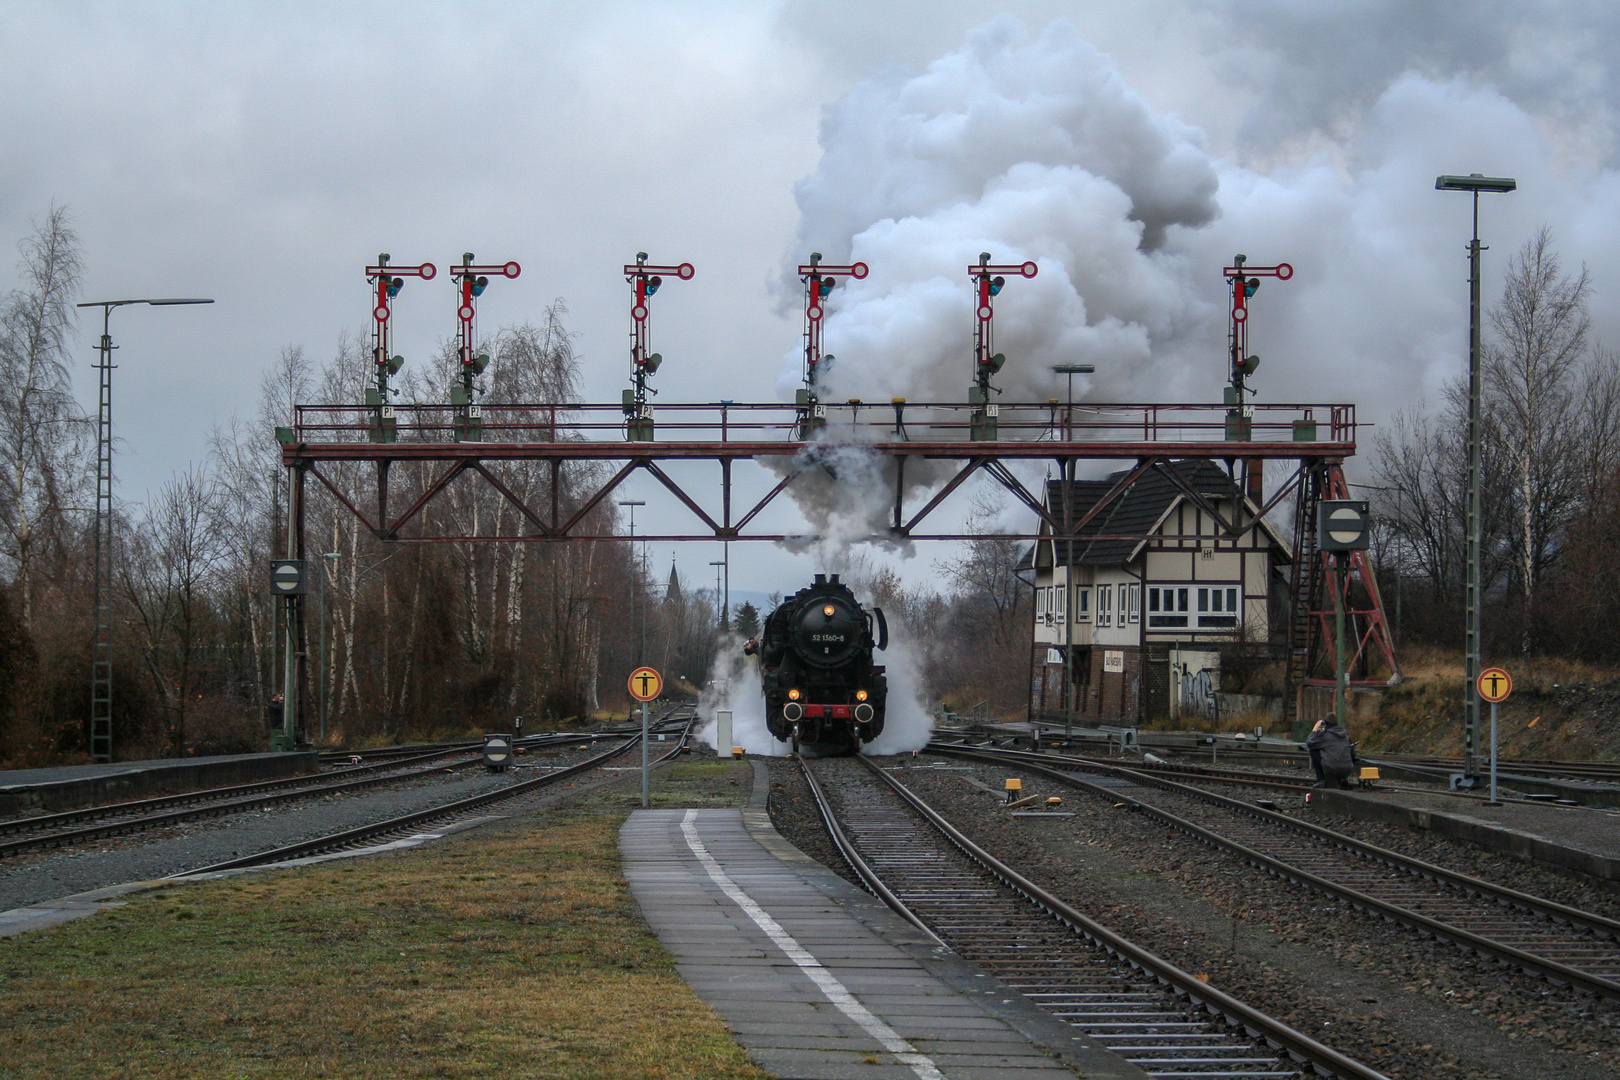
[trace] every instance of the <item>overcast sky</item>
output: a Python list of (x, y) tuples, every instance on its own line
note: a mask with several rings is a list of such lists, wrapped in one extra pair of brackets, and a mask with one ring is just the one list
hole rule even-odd
[[(479, 308), (485, 328), (533, 318), (560, 296), (578, 337), (588, 400), (616, 400), (626, 375), (627, 292), (618, 267), (643, 249), (657, 262), (694, 262), (697, 278), (661, 291), (654, 312), (663, 400), (774, 400), (788, 391), (801, 320), (782, 273), (812, 248), (873, 263), (873, 276), (835, 305), (826, 330), (851, 395), (955, 396), (968, 377), (969, 307), (962, 252), (1039, 258), (1044, 272), (997, 310), (1009, 356), (1008, 393), (1048, 397), (1053, 361), (1095, 359), (1094, 400), (1218, 400), (1224, 327), (1220, 268), (1235, 251), (1296, 266), (1296, 279), (1261, 291), (1252, 332), (1264, 356), (1261, 400), (1354, 400), (1373, 421), (1434, 394), (1465, 362), (1467, 198), (1432, 191), (1439, 172), (1516, 175), (1521, 190), (1483, 207), (1491, 295), (1506, 255), (1546, 223), (1570, 267), (1591, 268), (1597, 332), (1620, 342), (1620, 177), (1615, 170), (1617, 17), (1610, 3), (1230, 2), (909, 3), (236, 4), (8, 4), (0, 14), (0, 238), (12, 244), (53, 201), (69, 206), (85, 247), (85, 298), (212, 295), (212, 308), (126, 309), (115, 314), (120, 492), (133, 501), (205, 453), (210, 426), (252, 412), (260, 374), (285, 344), (327, 357), (342, 332), (368, 333), (366, 263), (385, 249), (399, 262), (521, 261), (521, 279), (492, 283)], [(396, 305), (396, 351), (417, 363), (455, 330), (450, 284), (409, 282)], [(790, 591), (810, 563), (734, 549), (734, 588)], [(80, 397), (91, 400), (93, 326), (81, 331)], [(696, 545), (680, 562), (701, 582), (719, 545)], [(909, 564), (922, 573), (941, 552), (921, 550)]]

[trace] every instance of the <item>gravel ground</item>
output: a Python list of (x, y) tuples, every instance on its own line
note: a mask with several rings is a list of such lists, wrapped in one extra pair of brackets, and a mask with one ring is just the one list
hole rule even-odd
[[(498, 775), (479, 768), (462, 768), (388, 786), (274, 805), (263, 810), (195, 821), (65, 850), (55, 850), (11, 858), (0, 864), (0, 910), (29, 905), (112, 885), (157, 878), (444, 804), (534, 777), (534, 769), (521, 766)], [(537, 766), (565, 766), (611, 744), (606, 742), (596, 751), (565, 750), (552, 757), (537, 754), (525, 758)]]
[[(1413, 828), (1363, 821), (1318, 810), (1305, 810), (1297, 797), (1257, 795), (1253, 790), (1235, 786), (1199, 783), (1195, 786), (1244, 802), (1263, 797), (1273, 798), (1282, 812), (1350, 836), (1458, 872), (1620, 921), (1620, 883), (1605, 881), (1576, 871), (1547, 866), (1507, 853), (1482, 848), (1462, 839)], [(1565, 809), (1564, 829), (1579, 830), (1583, 825), (1613, 834), (1616, 827), (1615, 815), (1603, 809)]]
[[(964, 781), (970, 776), (998, 791), (1014, 770), (924, 758), (915, 764), (953, 767), (906, 767), (897, 775), (978, 841), (1036, 880), (1138, 943), (1396, 1078), (1456, 1076), (1526, 1080), (1620, 1077), (1620, 1009), (1548, 985), (1330, 903), (1296, 886), (1258, 875), (1253, 869), (1097, 798), (1062, 791), (1074, 818), (1035, 821), (1007, 817), (992, 796)], [(773, 817), (790, 841), (847, 876), (824, 836), (807, 791), (788, 763), (772, 763)], [(1045, 794), (1052, 783), (1026, 778), (1026, 791)]]

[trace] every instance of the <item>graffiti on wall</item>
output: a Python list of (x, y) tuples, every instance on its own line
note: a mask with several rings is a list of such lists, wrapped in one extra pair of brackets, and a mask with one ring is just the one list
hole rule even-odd
[(1180, 678), (1180, 700), (1183, 714), (1194, 713), (1206, 720), (1214, 721), (1217, 716), (1217, 705), (1213, 672), (1208, 668), (1192, 671), (1187, 665), (1183, 665)]

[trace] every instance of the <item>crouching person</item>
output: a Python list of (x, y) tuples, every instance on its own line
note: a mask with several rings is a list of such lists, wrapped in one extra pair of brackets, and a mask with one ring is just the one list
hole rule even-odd
[(1353, 748), (1346, 729), (1339, 724), (1335, 715), (1329, 714), (1317, 722), (1305, 744), (1317, 779), (1316, 788), (1339, 787), (1350, 788), (1349, 779), (1357, 773)]

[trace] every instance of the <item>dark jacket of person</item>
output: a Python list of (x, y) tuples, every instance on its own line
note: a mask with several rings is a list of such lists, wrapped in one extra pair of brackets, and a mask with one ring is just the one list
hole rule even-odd
[(1332, 725), (1312, 733), (1306, 741), (1306, 748), (1319, 751), (1321, 763), (1324, 773), (1334, 776), (1345, 777), (1352, 775), (1356, 769), (1352, 745), (1347, 732), (1342, 726)]

